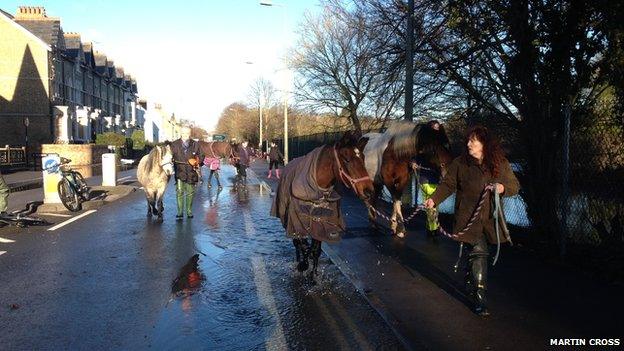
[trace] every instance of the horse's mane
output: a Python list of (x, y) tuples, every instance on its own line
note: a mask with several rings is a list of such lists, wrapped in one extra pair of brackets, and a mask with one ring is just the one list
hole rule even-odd
[(161, 153), (159, 145), (155, 145), (148, 155), (145, 167), (147, 168), (145, 169), (149, 171), (153, 170), (155, 165), (157, 166), (160, 164), (159, 160), (161, 156), (160, 153)]
[(396, 156), (400, 158), (405, 157), (411, 157), (415, 155), (417, 150), (417, 142), (415, 136), (415, 129), (419, 127), (412, 122), (404, 121), (396, 121), (389, 126), (385, 133), (386, 134), (393, 139), (393, 150)]

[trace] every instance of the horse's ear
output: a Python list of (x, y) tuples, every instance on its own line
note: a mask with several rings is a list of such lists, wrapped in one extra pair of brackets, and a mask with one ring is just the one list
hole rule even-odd
[(360, 133), (351, 131), (350, 129), (343, 134), (342, 138), (338, 141), (337, 146), (338, 147), (343, 147), (347, 146), (356, 145), (361, 135)]
[(360, 137), (358, 141), (357, 142), (357, 148), (361, 151), (363, 151), (369, 139), (368, 137)]

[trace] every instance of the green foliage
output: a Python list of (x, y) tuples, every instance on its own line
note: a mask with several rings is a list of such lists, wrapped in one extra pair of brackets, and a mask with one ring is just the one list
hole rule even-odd
[(125, 145), (126, 143), (126, 138), (124, 135), (115, 133), (113, 132), (107, 132), (105, 133), (96, 135), (96, 144), (99, 145), (112, 145), (117, 147), (121, 147)]
[(143, 130), (135, 130), (132, 134), (131, 138), (133, 143), (133, 149), (136, 150), (142, 150), (144, 149), (146, 145), (145, 140), (145, 135)]

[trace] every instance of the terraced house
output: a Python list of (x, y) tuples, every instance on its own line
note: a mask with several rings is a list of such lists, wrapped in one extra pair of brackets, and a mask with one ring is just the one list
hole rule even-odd
[(21, 146), (27, 143), (32, 154), (42, 143), (85, 143), (94, 141), (96, 133), (113, 131), (130, 135), (134, 129), (141, 129), (144, 122), (137, 117), (137, 82), (130, 74), (103, 53), (96, 51), (91, 43), (83, 42), (79, 33), (66, 33), (62, 30), (60, 17), (47, 17), (44, 7), (19, 7), (15, 16), (0, 10), (0, 146), (9, 145)]

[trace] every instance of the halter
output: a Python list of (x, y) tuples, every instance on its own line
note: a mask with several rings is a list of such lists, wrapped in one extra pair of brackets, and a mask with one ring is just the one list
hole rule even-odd
[[(333, 148), (333, 152), (337, 163), (341, 180), (346, 186), (355, 190), (355, 185), (359, 182), (370, 180), (370, 178), (368, 175), (360, 178), (355, 179), (349, 176), (344, 170), (341, 163), (335, 146)], [(347, 181), (344, 180), (346, 179)]]
[[(171, 157), (171, 160), (167, 162), (161, 162), (158, 164), (162, 167), (163, 167), (169, 164), (173, 166), (174, 165), (173, 161), (173, 157)], [(159, 152), (163, 152), (161, 151), (159, 150)]]

